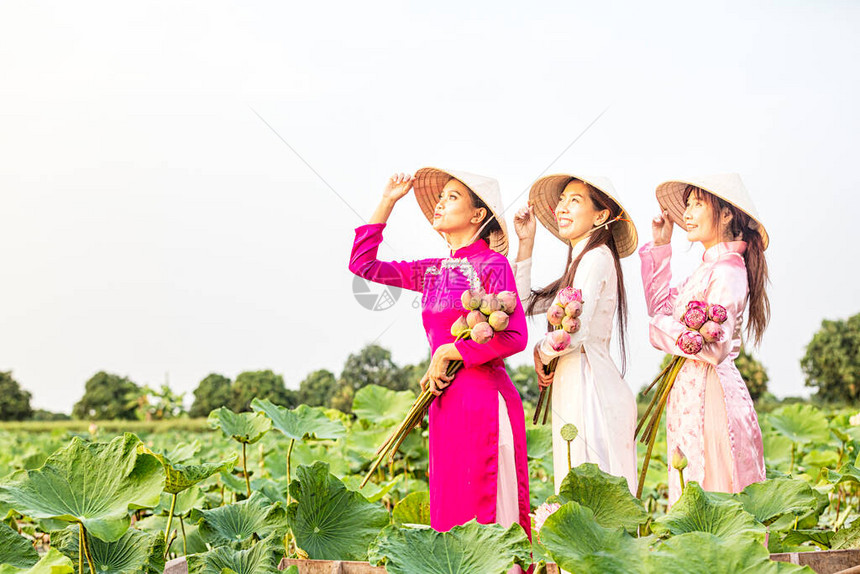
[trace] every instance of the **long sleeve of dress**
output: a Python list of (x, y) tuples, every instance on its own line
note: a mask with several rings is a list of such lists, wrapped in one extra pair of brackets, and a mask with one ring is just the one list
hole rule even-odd
[[(513, 266), (517, 291), (522, 300), (524, 309), (528, 307), (532, 299), (531, 286), (531, 277), (532, 257), (521, 261), (515, 262)], [(536, 305), (532, 312), (532, 315), (537, 315), (545, 313), (551, 304), (551, 301), (543, 301)]]
[(378, 249), (383, 240), (382, 233), (386, 223), (362, 225), (355, 230), (356, 235), (349, 262), (349, 271), (365, 279), (375, 282), (420, 292), (423, 290), (423, 280), (426, 269), (435, 260), (404, 261), (380, 262), (377, 258)]
[[(518, 301), (517, 309), (510, 315), (509, 325), (505, 330), (495, 333), (492, 339), (484, 344), (480, 344), (470, 339), (460, 339), (455, 344), (463, 359), (464, 367), (469, 368), (483, 364), (497, 358), (505, 358), (522, 351), (526, 348), (528, 341), (527, 327), (522, 302)], [(504, 264), (487, 266), (491, 271), (482, 282), (487, 293), (498, 293), (504, 290), (516, 290), (516, 284), (512, 270), (506, 259), (501, 258)]]
[(552, 359), (575, 351), (579, 351), (584, 341), (588, 339), (592, 320), (597, 309), (597, 303), (603, 296), (608, 282), (615, 274), (614, 262), (608, 250), (594, 249), (583, 255), (577, 268), (573, 283), (573, 287), (581, 290), (583, 299), (579, 330), (571, 335), (571, 343), (567, 348), (560, 351), (555, 351), (550, 344), (548, 336), (545, 335), (540, 344), (539, 351), (543, 363), (548, 364)]
[(736, 255), (715, 263), (703, 293), (703, 300), (709, 304), (718, 304), (724, 306), (727, 312), (727, 320), (721, 325), (722, 333), (721, 340), (711, 343), (705, 343), (702, 350), (697, 355), (689, 355), (681, 351), (676, 342), (679, 336), (688, 328), (672, 314), (660, 313), (655, 314), (650, 323), (649, 332), (650, 340), (653, 346), (667, 353), (704, 361), (716, 366), (723, 362), (732, 351), (734, 334), (739, 325), (746, 302), (747, 292), (747, 278), (742, 256)]
[(639, 250), (641, 262), (641, 273), (646, 301), (648, 314), (651, 318), (657, 313), (672, 313), (671, 303), (677, 294), (677, 290), (671, 288), (671, 261), (672, 251), (671, 244), (657, 246), (649, 242)]

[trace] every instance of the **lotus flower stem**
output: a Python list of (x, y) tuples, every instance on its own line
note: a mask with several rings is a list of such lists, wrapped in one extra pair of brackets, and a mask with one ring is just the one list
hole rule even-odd
[(242, 442), (243, 460), (243, 467), (244, 475), (246, 483), (247, 495), (250, 499), (251, 494), (251, 490), (248, 470), (247, 465), (246, 447), (246, 443)]
[(790, 465), (789, 474), (791, 475), (793, 472), (793, 468), (795, 461), (795, 456), (796, 444), (792, 441), (791, 448), (791, 454)]
[[(550, 408), (550, 401), (552, 393), (551, 389), (548, 387), (543, 387), (540, 392), (538, 401), (533, 418), (533, 424), (537, 425), (540, 419), (541, 407), (544, 407), (544, 414), (542, 424), (546, 424), (548, 415)], [(544, 366), (544, 373), (548, 375), (549, 374), (555, 372), (558, 361), (558, 357), (556, 357), (551, 360), (549, 364)]]
[(79, 572), (83, 574), (83, 567), (80, 559), (81, 553), (85, 556), (89, 569), (92, 574), (97, 574), (95, 569), (90, 554), (86, 537), (86, 531), (83, 523), (79, 522), (79, 534), (80, 538), (79, 551)]
[(166, 541), (169, 536), (176, 504), (177, 498), (177, 494), (173, 492), (172, 497), (171, 504), (168, 516), (167, 523), (164, 535)]
[(677, 355), (666, 368), (664, 368), (649, 388), (657, 384), (657, 388), (646, 412), (638, 423), (635, 435), (639, 440), (647, 445), (646, 451), (638, 481), (636, 497), (641, 498), (644, 483), (663, 412), (664, 412), (668, 397), (676, 378), (686, 359)]
[(291, 455), (294, 447), (295, 439), (291, 439), (290, 444), (288, 448), (286, 466), (287, 490), (287, 504), (289, 505), (291, 501), (291, 496), (289, 490), (289, 485), (291, 481)]
[(187, 543), (186, 532), (184, 524), (184, 521), (182, 516), (179, 517), (181, 529), (183, 537), (183, 555), (187, 555)]
[(543, 425), (546, 425), (549, 413), (551, 408), (552, 398), (552, 390), (551, 385), (548, 389), (548, 396), (545, 402), (546, 405), (542, 422)]
[(83, 550), (83, 524), (79, 523), (80, 528), (79, 531), (79, 537), (78, 544), (79, 542), (78, 555), (78, 573), (83, 574), (84, 571), (83, 566), (83, 558), (84, 554), (82, 548)]

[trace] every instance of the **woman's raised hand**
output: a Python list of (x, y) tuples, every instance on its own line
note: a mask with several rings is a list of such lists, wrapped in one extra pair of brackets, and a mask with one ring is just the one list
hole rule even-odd
[(652, 232), (655, 246), (670, 244), (674, 225), (669, 215), (668, 210), (663, 210), (663, 212), (652, 219)]
[(528, 205), (518, 210), (513, 218), (515, 230), (517, 235), (520, 240), (528, 239), (532, 239), (535, 237), (536, 229), (536, 220), (533, 211), (533, 206), (529, 203)]
[(377, 224), (386, 223), (392, 212), (395, 203), (400, 199), (406, 195), (413, 186), (414, 180), (412, 174), (402, 173), (396, 173), (389, 178), (384, 188), (382, 199), (368, 222), (370, 224)]
[(413, 186), (414, 179), (411, 174), (405, 173), (396, 173), (390, 177), (383, 191), (383, 197), (392, 201), (397, 201), (406, 195)]

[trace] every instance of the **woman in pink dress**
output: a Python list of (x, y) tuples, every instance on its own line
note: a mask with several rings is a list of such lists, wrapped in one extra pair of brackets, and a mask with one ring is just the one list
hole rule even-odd
[[(746, 332), (755, 344), (759, 343), (769, 320), (770, 310), (765, 288), (768, 274), (764, 251), (768, 244), (768, 235), (739, 176), (735, 173), (666, 182), (657, 187), (657, 197), (663, 212), (652, 221), (653, 240), (640, 249), (641, 269), (650, 320), (650, 341), (654, 347), (670, 354), (687, 357), (669, 395), (666, 413), (668, 452), (679, 446), (689, 460), (684, 478), (699, 482), (707, 491), (738, 492), (748, 485), (765, 479), (761, 432), (749, 392), (734, 363), (740, 348), (744, 310), (749, 307)], [(705, 344), (701, 352), (691, 356), (682, 352), (675, 341), (686, 329), (680, 318), (691, 300), (722, 305), (727, 309), (727, 320), (723, 323), (721, 340)], [(671, 241), (673, 222), (685, 229), (689, 241), (701, 243), (705, 249), (701, 265), (676, 288), (671, 288)], [(672, 505), (681, 495), (677, 470), (669, 469), (669, 501)]]
[[(506, 330), (497, 333), (486, 345), (467, 340), (452, 341), (451, 326), (463, 313), (460, 300), (463, 290), (482, 287), (486, 292), (515, 291), (514, 276), (506, 258), (508, 243), (497, 180), (467, 173), (423, 168), (413, 177), (397, 173), (388, 182), (381, 201), (368, 224), (357, 228), (349, 266), (352, 272), (366, 279), (422, 293), (422, 318), (432, 353), (430, 367), (421, 382), (438, 395), (429, 408), (429, 483), (431, 526), (441, 532), (474, 519), (481, 523), (520, 524), (530, 535), (528, 472), (524, 412), (518, 392), (505, 371), (503, 359), (525, 349), (527, 342), (526, 320), (519, 301)], [(385, 224), (396, 202), (414, 188), (419, 205), (435, 231), (443, 235), (451, 249), (450, 257), (394, 262), (378, 261), (377, 254)], [(451, 379), (445, 375), (449, 361), (462, 360), (464, 365)]]

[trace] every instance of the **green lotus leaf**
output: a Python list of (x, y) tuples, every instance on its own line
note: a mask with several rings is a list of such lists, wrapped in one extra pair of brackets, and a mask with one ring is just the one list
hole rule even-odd
[(208, 462), (196, 464), (183, 464), (175, 463), (165, 455), (154, 452), (141, 445), (141, 450), (156, 457), (162, 464), (165, 475), (164, 491), (170, 494), (177, 494), (181, 492), (219, 472), (225, 471), (230, 472), (238, 460), (238, 454), (231, 459), (218, 462)]
[(788, 514), (798, 517), (804, 516), (810, 512), (821, 508), (822, 497), (826, 506), (827, 497), (817, 492), (804, 481), (786, 478), (779, 478), (751, 484), (741, 492), (734, 495), (734, 499), (741, 503), (744, 509), (755, 517), (755, 519), (765, 525), (769, 525), (782, 516)]
[(646, 555), (644, 565), (637, 571), (658, 574), (815, 574), (807, 565), (803, 567), (787, 563), (770, 561), (768, 550), (758, 541), (747, 537), (723, 537), (704, 532), (689, 532), (668, 539)]
[(843, 549), (860, 548), (860, 519), (855, 519), (851, 524), (842, 528), (835, 534), (831, 540), (831, 549), (836, 550)]
[(552, 439), (551, 428), (548, 426), (542, 426), (527, 429), (526, 433), (527, 437), (527, 442), (528, 458), (538, 460), (549, 459), (550, 463), (552, 462)]
[(766, 466), (770, 471), (772, 467), (779, 466), (783, 467), (787, 472), (791, 457), (792, 441), (784, 435), (771, 431), (762, 434), (765, 462), (766, 460)]
[(850, 482), (860, 484), (860, 470), (854, 464), (846, 463), (836, 471), (829, 471), (823, 476), (830, 482), (836, 484), (846, 482)]
[(792, 546), (799, 546), (806, 542), (812, 542), (818, 546), (825, 549), (829, 549), (833, 538), (836, 533), (830, 530), (808, 530), (790, 530), (780, 541), (781, 545)]
[(5, 524), (0, 523), (0, 565), (9, 565), (16, 568), (29, 568), (38, 562), (39, 556), (32, 543), (27, 539), (20, 535)]
[(154, 456), (138, 453), (137, 447), (140, 442), (136, 436), (127, 433), (107, 443), (87, 443), (76, 437), (65, 447), (52, 454), (41, 469), (16, 472), (0, 481), (0, 500), (27, 516), (37, 519), (54, 519), (66, 522), (80, 522), (94, 536), (106, 541), (118, 540), (130, 525), (129, 509), (154, 508), (158, 503), (164, 480), (161, 465)]
[[(181, 492), (176, 495), (176, 501), (173, 513), (176, 516), (187, 516), (194, 508), (203, 507), (205, 504), (205, 495), (198, 487), (194, 486)], [(158, 505), (153, 511), (154, 515), (168, 514), (172, 503), (173, 495), (163, 491)]]
[(272, 428), (272, 421), (262, 413), (244, 412), (236, 413), (225, 407), (221, 407), (210, 412), (208, 419), (210, 427), (220, 429), (224, 435), (244, 444), (252, 444), (256, 442)]
[(402, 422), (417, 397), (412, 391), (396, 391), (370, 383), (356, 392), (353, 403), (353, 412), (360, 419), (384, 426), (389, 426)]
[(640, 566), (647, 553), (649, 539), (636, 539), (631, 536), (622, 527), (608, 528), (600, 525), (595, 519), (592, 510), (572, 501), (563, 505), (546, 519), (539, 533), (540, 542), (546, 551), (561, 568), (571, 572), (598, 572), (610, 574), (619, 574), (640, 571)]
[(0, 565), (0, 574), (74, 574), (75, 570), (71, 560), (56, 549), (51, 547), (46, 554), (35, 564), (31, 567), (23, 570), (15, 567), (10, 564), (4, 564)]
[(280, 574), (272, 539), (267, 538), (246, 549), (238, 550), (228, 546), (221, 546), (200, 554), (192, 554), (187, 557), (188, 574), (223, 574), (228, 571), (237, 574)]
[(372, 564), (384, 564), (388, 574), (505, 574), (515, 563), (526, 568), (530, 562), (530, 544), (522, 528), (517, 523), (506, 529), (497, 524), (480, 524), (473, 519), (465, 524), (456, 526), (444, 533), (427, 528), (401, 528), (391, 525), (381, 532), (369, 550), (369, 559)]
[(252, 409), (256, 412), (263, 412), (271, 419), (273, 427), (281, 432), (288, 438), (296, 440), (302, 440), (306, 438), (327, 439), (336, 439), (346, 435), (346, 429), (341, 421), (329, 419), (326, 415), (324, 409), (317, 407), (310, 407), (304, 403), (293, 409), (289, 409), (276, 405), (265, 399), (254, 398), (251, 403)]
[(380, 500), (401, 482), (402, 474), (398, 474), (393, 479), (380, 484), (369, 482), (361, 489), (362, 477), (354, 475), (348, 476), (341, 479), (344, 484), (349, 490), (359, 492), (370, 502), (376, 502)]
[[(182, 555), (194, 553), (205, 552), (209, 550), (199, 533), (197, 525), (186, 521), (184, 525), (185, 533), (185, 541), (183, 537), (179, 519), (174, 518), (173, 529), (178, 531), (178, 535), (172, 541), (169, 551), (178, 555)], [(167, 516), (157, 516), (153, 515), (140, 520), (135, 523), (135, 527), (151, 534), (164, 533), (167, 525)]]
[(636, 530), (638, 526), (646, 521), (648, 516), (641, 501), (633, 496), (625, 478), (611, 475), (604, 472), (594, 463), (583, 463), (570, 471), (563, 481), (558, 495), (559, 503), (574, 501), (592, 510), (597, 523), (607, 528), (623, 527), (629, 531)]
[[(116, 574), (162, 574), (165, 566), (165, 554), (166, 548), (163, 532), (152, 534), (134, 529), (128, 529), (118, 541), (106, 542), (87, 535), (87, 543), (96, 572)], [(52, 533), (51, 538), (52, 545), (69, 557), (74, 564), (78, 564), (79, 540), (79, 526), (73, 525), (61, 531)], [(86, 559), (84, 559), (84, 571), (88, 572)]]
[(781, 407), (770, 413), (767, 418), (768, 423), (778, 432), (788, 438), (793, 442), (801, 444), (810, 443), (826, 443), (830, 436), (827, 420), (824, 414), (817, 408), (811, 405), (798, 403)]
[[(347, 476), (351, 471), (349, 461), (345, 455), (344, 445), (340, 441), (333, 447), (325, 447), (321, 445), (311, 445), (303, 442), (295, 444), (291, 459), (292, 467), (296, 468), (303, 465), (308, 466), (317, 461), (322, 461), (330, 464), (330, 472), (341, 478)], [(267, 457), (267, 462), (271, 460), (273, 464), (266, 466), (272, 468), (271, 474), (278, 477), (285, 476), (286, 460), (286, 452), (278, 449), (271, 457)], [(366, 457), (361, 459), (361, 464), (368, 463), (380, 443), (376, 443)]]
[(201, 447), (199, 440), (194, 440), (191, 442), (180, 442), (166, 454), (166, 458), (174, 463), (182, 463), (192, 458), (200, 451)]
[(244, 480), (241, 476), (237, 476), (228, 472), (221, 472), (219, 475), (221, 481), (230, 491), (244, 495), (246, 494), (246, 485)]
[(213, 547), (243, 542), (255, 535), (264, 539), (268, 534), (287, 531), (286, 512), (280, 504), (271, 504), (267, 496), (255, 491), (249, 499), (209, 510), (194, 510), (190, 519), (197, 524), (202, 538)]
[(348, 490), (341, 481), (329, 473), (327, 464), (318, 462), (311, 466), (300, 466), (297, 471), (298, 478), (290, 484), (290, 493), (295, 501), (287, 509), (289, 522), (298, 545), (312, 559), (349, 560), (364, 560), (369, 546), (382, 528), (390, 523), (389, 512), (378, 503), (370, 503), (359, 493)]
[(422, 525), (430, 525), (430, 508), (429, 491), (412, 492), (396, 504), (392, 512), (393, 521), (397, 525), (415, 524)]
[(681, 497), (667, 514), (655, 520), (651, 527), (652, 531), (659, 536), (678, 535), (689, 532), (705, 532), (721, 537), (742, 536), (763, 542), (765, 537), (765, 527), (757, 521), (753, 515), (746, 511), (740, 503), (734, 500), (718, 500), (709, 496), (696, 482), (688, 482)]

